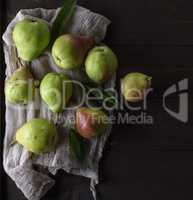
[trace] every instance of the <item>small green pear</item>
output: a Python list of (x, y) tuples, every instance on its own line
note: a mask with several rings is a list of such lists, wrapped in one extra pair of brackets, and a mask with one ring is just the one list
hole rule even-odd
[(20, 144), (24, 146), (24, 148), (30, 152), (37, 154), (44, 153), (52, 151), (56, 147), (58, 136), (56, 128), (54, 124), (45, 119), (37, 118), (35, 118), (26, 123), (20, 128), (17, 130), (16, 135), (16, 141)]
[(70, 79), (67, 75), (59, 73), (48, 73), (43, 79), (41, 82), (40, 87), (40, 94), (42, 98), (52, 112), (61, 112), (66, 106), (72, 95), (72, 83)]
[(83, 108), (79, 108), (76, 112), (76, 125), (75, 123), (76, 129), (81, 136), (87, 139), (98, 136), (104, 133), (107, 127), (108, 123), (108, 118), (106, 114), (103, 111), (94, 109), (93, 108), (89, 108), (81, 107)]
[(21, 67), (14, 72), (9, 79), (5, 81), (5, 96), (7, 101), (11, 103), (17, 104), (26, 104), (31, 100), (33, 99), (34, 90), (35, 86), (34, 87), (33, 77), (28, 67)]
[(90, 50), (88, 54), (85, 62), (86, 72), (89, 78), (95, 82), (99, 84), (100, 84), (108, 80), (113, 74), (116, 70), (118, 65), (118, 61), (116, 56), (114, 52), (107, 46), (101, 45), (102, 46), (97, 46)]
[(48, 25), (44, 22), (40, 20), (35, 20), (25, 19), (23, 20), (18, 22), (15, 26), (13, 30), (13, 40), (15, 44), (20, 58), (26, 61), (31, 61), (41, 55), (50, 42), (50, 31)]
[(53, 45), (52, 50), (52, 54), (54, 62), (60, 67), (64, 69), (76, 69), (80, 67), (83, 63), (85, 57), (88, 50), (93, 47), (94, 43), (94, 41), (92, 38), (84, 36), (76, 36), (68, 34), (66, 34), (57, 38)]
[(134, 72), (126, 75), (121, 81), (121, 92), (125, 99), (130, 102), (137, 102), (143, 100), (146, 92), (151, 86), (151, 80), (152, 78), (142, 73)]

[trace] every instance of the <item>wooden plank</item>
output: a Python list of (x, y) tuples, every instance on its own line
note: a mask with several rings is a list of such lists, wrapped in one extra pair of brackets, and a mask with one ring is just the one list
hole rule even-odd
[[(168, 0), (139, 0), (131, 1), (109, 0), (99, 0), (95, 1), (79, 0), (78, 3), (96, 12), (103, 14), (112, 20), (112, 25), (109, 31), (108, 37), (108, 41), (118, 44), (166, 44), (193, 45), (193, 11), (193, 5), (191, 0), (182, 1), (176, 0), (168, 2)], [(8, 13), (8, 19), (11, 20), (18, 10), (24, 8), (33, 8), (38, 7), (51, 8), (55, 8), (61, 5), (62, 0), (51, 1), (47, 0), (41, 1), (37, 0), (27, 1), (18, 1), (16, 5), (14, 0), (7, 1)]]
[(192, 170), (193, 164), (192, 157), (193, 153), (174, 151), (176, 152), (147, 151), (142, 148), (137, 151), (138, 152), (131, 150), (128, 145), (128, 149), (122, 149), (122, 151), (118, 151), (114, 148), (106, 157), (101, 164), (104, 175), (102, 178), (102, 182), (98, 188), (101, 195), (101, 200), (110, 199), (123, 199), (119, 197), (135, 200), (144, 199), (157, 199), (155, 200), (167, 199), (165, 200), (174, 199), (179, 200), (192, 198), (192, 188), (193, 184), (192, 182), (193, 174)]
[[(78, 0), (79, 4), (104, 15), (112, 20), (112, 24), (108, 32), (105, 42), (117, 53), (120, 63), (120, 67), (118, 73), (117, 90), (121, 89), (119, 79), (129, 72), (136, 71), (142, 72), (151, 75), (153, 79), (154, 92), (149, 96), (147, 114), (153, 116), (155, 122), (151, 125), (115, 124), (110, 139), (105, 147), (104, 156), (101, 162), (100, 169), (100, 177), (101, 183), (98, 187), (101, 200), (115, 200), (124, 198), (135, 200), (144, 199), (169, 200), (173, 199), (178, 200), (187, 199), (191, 199), (192, 195), (193, 162), (192, 158), (193, 154), (192, 137), (192, 93), (193, 61), (192, 57), (193, 49), (193, 5), (191, 0), (182, 1), (178, 0), (169, 1), (167, 0), (137, 0), (133, 1), (109, 0), (99, 0), (95, 1), (85, 0)], [(186, 124), (178, 121), (168, 114), (164, 109), (162, 105), (162, 96), (165, 90), (170, 86), (184, 78), (189, 78), (189, 88), (190, 98), (189, 113), (190, 121)], [(59, 172), (56, 177), (56, 186), (46, 195), (45, 200), (61, 200), (65, 199), (74, 200), (86, 200), (93, 199), (89, 190), (89, 180), (85, 178), (68, 175), (63, 172)], [(47, 0), (42, 1), (38, 0), (22, 1), (6, 0), (7, 10), (7, 23), (12, 19), (19, 9), (40, 7), (49, 8), (55, 8), (61, 5), (62, 0), (57, 0), (53, 1)], [(10, 178), (4, 177), (3, 181), (5, 200), (24, 200), (22, 193), (18, 190)], [(177, 109), (178, 103), (178, 95), (173, 95), (168, 100), (168, 104), (173, 109)], [(125, 108), (124, 110), (118, 110), (123, 114), (128, 113), (132, 115), (137, 115), (141, 112), (135, 112)], [(2, 124), (1, 129), (6, 124), (1, 120)], [(1, 110), (3, 107), (3, 101), (1, 100)], [(4, 72), (2, 67), (0, 72)]]
[(156, 69), (158, 65), (164, 67), (161, 69), (171, 69), (171, 71), (174, 67), (176, 69), (180, 68), (182, 69), (193, 70), (193, 58), (192, 60), (193, 52), (193, 46), (189, 45), (128, 45), (126, 44), (118, 45), (113, 42), (112, 43), (107, 40), (108, 41), (105, 41), (116, 53), (119, 59), (119, 62), (120, 66), (125, 67), (128, 65), (134, 66), (140, 66), (145, 65), (150, 67)]
[(184, 1), (176, 0), (172, 1), (164, 0), (138, 0), (132, 1), (108, 0), (88, 1), (80, 1), (81, 5), (85, 6), (92, 10), (96, 11), (105, 15), (112, 20), (112, 24), (111, 28), (109, 32), (109, 41), (119, 44), (177, 44), (184, 45), (182, 44), (193, 45), (193, 38), (192, 34), (193, 30), (193, 12), (192, 14), (193, 5), (191, 0)]

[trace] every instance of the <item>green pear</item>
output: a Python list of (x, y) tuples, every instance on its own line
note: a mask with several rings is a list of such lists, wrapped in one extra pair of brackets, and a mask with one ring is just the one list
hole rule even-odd
[(40, 87), (40, 94), (42, 98), (52, 112), (61, 112), (65, 107), (72, 95), (72, 83), (70, 79), (67, 75), (63, 74), (55, 73), (48, 73), (43, 79), (41, 82)]
[(37, 118), (35, 119), (33, 119), (23, 125), (22, 127), (17, 130), (16, 135), (16, 140), (19, 144), (23, 145), (25, 149), (33, 153), (37, 154), (49, 152), (53, 150), (56, 146), (57, 141), (58, 137), (56, 128), (54, 124), (45, 119)]
[(103, 111), (94, 109), (92, 108), (87, 108), (81, 107), (83, 108), (79, 108), (76, 112), (76, 125), (75, 123), (76, 129), (81, 136), (87, 139), (98, 136), (104, 133), (107, 128), (108, 122), (108, 118), (106, 114)]
[(35, 20), (25, 19), (23, 20), (18, 22), (15, 26), (13, 30), (13, 40), (15, 44), (20, 58), (26, 61), (31, 61), (41, 55), (50, 42), (50, 31), (48, 25), (44, 22), (40, 20)]
[(93, 47), (94, 43), (94, 41), (92, 38), (83, 36), (74, 36), (69, 34), (65, 34), (56, 39), (56, 40), (53, 45), (52, 50), (52, 54), (54, 62), (60, 67), (64, 69), (76, 69), (80, 67), (83, 63), (85, 57), (88, 50)]
[(143, 100), (146, 92), (151, 86), (151, 80), (152, 78), (144, 74), (136, 72), (134, 72), (126, 75), (121, 81), (121, 91), (124, 97), (127, 101), (133, 102), (137, 102)]
[(118, 65), (118, 61), (116, 56), (112, 50), (108, 47), (103, 45), (101, 46), (97, 46), (90, 50), (88, 54), (85, 62), (86, 72), (89, 78), (95, 82), (99, 84), (100, 84), (108, 80), (113, 74), (116, 70)]
[(8, 102), (16, 104), (17, 103), (22, 104), (26, 104), (31, 100), (33, 99), (34, 89), (34, 84), (32, 75), (28, 67), (22, 67), (18, 69), (17, 69), (5, 83), (5, 95), (6, 99)]

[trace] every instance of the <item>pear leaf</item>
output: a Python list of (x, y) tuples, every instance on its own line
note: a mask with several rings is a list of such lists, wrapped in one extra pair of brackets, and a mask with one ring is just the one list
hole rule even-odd
[(86, 140), (79, 135), (75, 130), (71, 129), (69, 132), (69, 138), (70, 154), (71, 156), (80, 162), (84, 162), (89, 152), (89, 146)]
[(63, 32), (64, 28), (68, 22), (73, 13), (76, 3), (76, 0), (64, 0), (63, 5), (58, 14), (53, 24), (51, 34), (51, 38), (50, 47), (51, 47), (57, 37)]

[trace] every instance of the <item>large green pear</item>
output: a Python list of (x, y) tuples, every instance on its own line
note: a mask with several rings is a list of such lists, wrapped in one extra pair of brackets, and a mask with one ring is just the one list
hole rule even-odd
[(99, 84), (100, 84), (108, 80), (113, 74), (116, 70), (118, 65), (118, 61), (116, 56), (114, 52), (107, 46), (103, 45), (99, 46), (97, 46), (90, 50), (88, 54), (85, 62), (86, 72), (89, 78), (95, 82)]
[(15, 44), (20, 58), (26, 61), (31, 61), (39, 56), (40, 56), (45, 49), (48, 45), (50, 41), (50, 31), (48, 25), (44, 22), (40, 20), (35, 20), (25, 19), (23, 20), (18, 22), (15, 26), (13, 30), (13, 40)]
[(104, 133), (107, 127), (108, 123), (108, 118), (106, 114), (101, 110), (97, 110), (92, 108), (88, 108), (82, 107), (83, 108), (79, 108), (76, 112), (76, 129), (81, 136), (87, 139), (98, 136)]
[(20, 128), (17, 130), (16, 135), (16, 140), (19, 144), (23, 145), (25, 149), (33, 153), (38, 154), (53, 151), (56, 146), (57, 141), (58, 137), (56, 128), (54, 124), (45, 119), (37, 118), (36, 118), (26, 123)]
[(121, 81), (121, 92), (125, 99), (126, 100), (130, 102), (137, 102), (143, 100), (145, 95), (146, 91), (150, 88), (151, 84), (152, 77), (150, 77), (142, 73), (136, 72), (131, 72), (133, 73), (128, 73)]
[(48, 73), (43, 79), (41, 82), (40, 87), (40, 92), (41, 96), (44, 101), (48, 106), (51, 111), (56, 112), (61, 112), (65, 107), (72, 95), (72, 83), (70, 79), (67, 75), (59, 73)]
[(68, 34), (65, 34), (56, 39), (52, 48), (52, 55), (55, 63), (60, 67), (64, 69), (76, 69), (80, 67), (83, 64), (84, 60), (85, 57), (88, 50), (93, 47), (94, 43), (94, 41), (92, 38), (83, 36), (76, 36)]
[(27, 104), (29, 101), (33, 99), (34, 89), (34, 84), (32, 75), (28, 67), (22, 67), (18, 69), (17, 69), (5, 83), (5, 94), (6, 100), (10, 102), (11, 103)]

